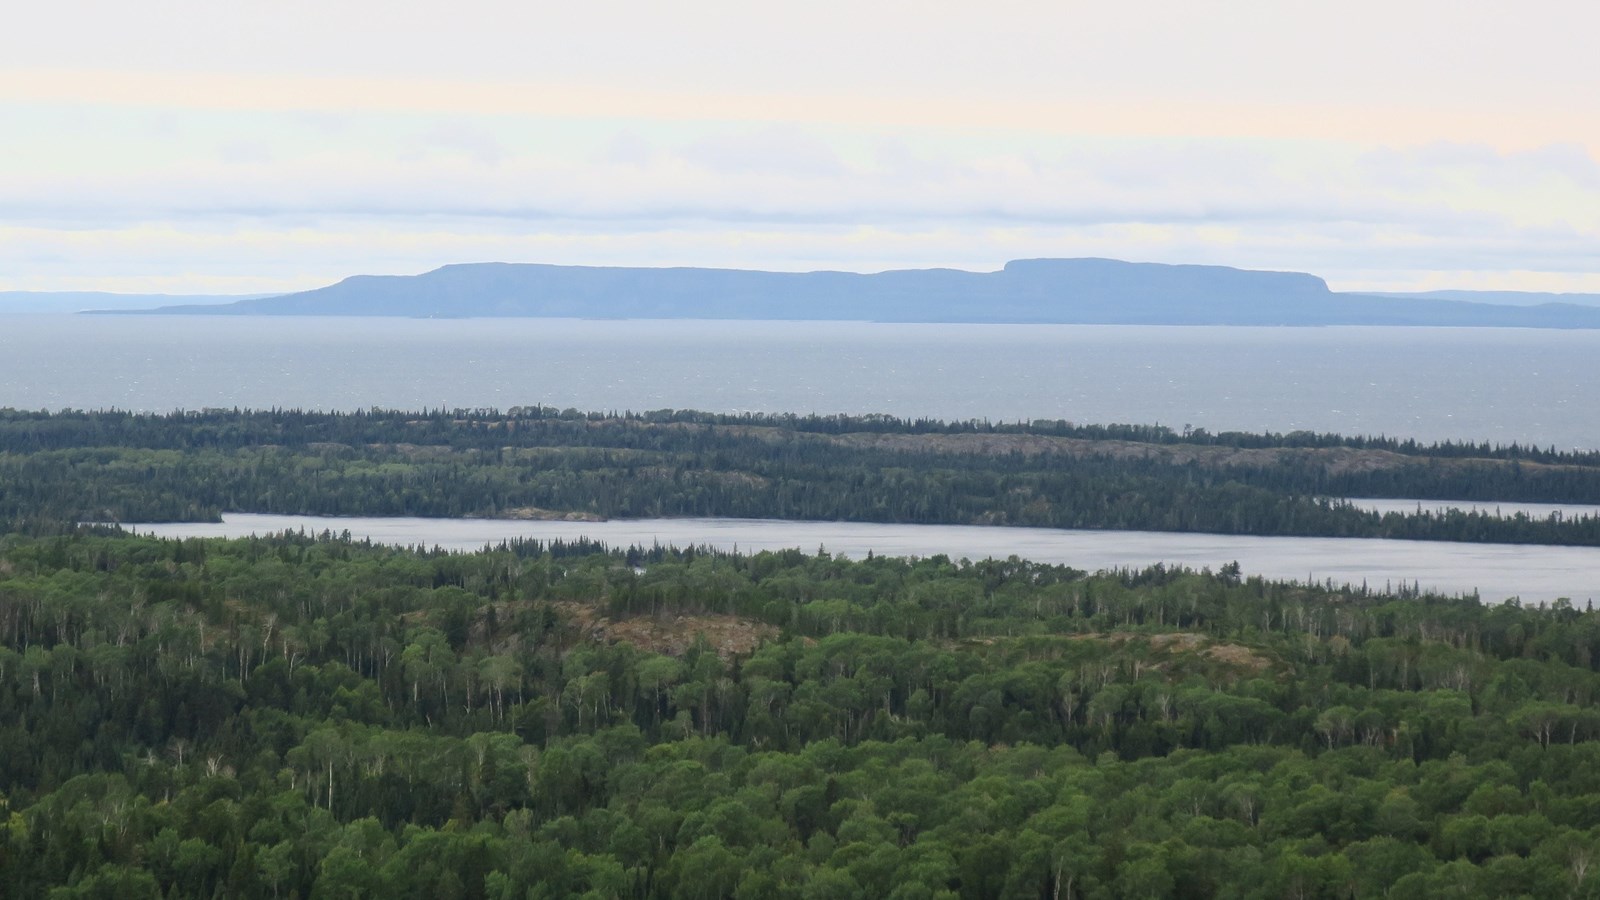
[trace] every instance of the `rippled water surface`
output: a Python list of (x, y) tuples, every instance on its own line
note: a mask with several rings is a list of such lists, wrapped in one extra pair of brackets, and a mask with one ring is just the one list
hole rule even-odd
[(31, 316), (0, 316), (0, 405), (22, 408), (118, 408), (157, 411), (241, 406), (326, 409), (495, 407), (540, 404), (589, 410), (684, 408), (724, 411), (887, 413), (906, 417), (1154, 423), (1222, 430), (1328, 432), (1600, 448), (1600, 331), (1356, 327), (1276, 328), (864, 324), (860, 323), (227, 317)]

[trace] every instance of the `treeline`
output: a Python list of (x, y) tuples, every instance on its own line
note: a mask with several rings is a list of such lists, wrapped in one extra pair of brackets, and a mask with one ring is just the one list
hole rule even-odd
[(470, 555), (403, 551), (326, 535), (158, 542), (87, 528), (65, 536), (0, 540), (0, 894), (8, 897), (968, 897), (972, 898), (1526, 896), (1600, 896), (1600, 615), (1560, 602), (1547, 609), (1239, 579), (1236, 565), (1201, 573), (1163, 568), (1097, 575), (1019, 561), (848, 559), (792, 551), (752, 555), (524, 542)]
[(1224, 449), (1213, 443), (1067, 437), (1042, 429), (857, 418), (723, 417), (692, 413), (604, 416), (536, 409), (502, 414), (490, 411), (325, 413), (212, 411), (147, 417), (122, 413), (0, 413), (0, 529), (47, 534), (81, 521), (214, 520), (224, 511), (335, 515), (495, 516), (573, 514), (609, 517), (701, 516), (971, 524), (1588, 545), (1600, 545), (1600, 519), (1419, 513), (1378, 515), (1328, 499), (1343, 496), (1600, 503), (1600, 469), (1586, 456), (1566, 456), (1561, 466), (1519, 461), (1503, 448), (1482, 459), (1423, 456), (1349, 446)]
[(391, 441), (415, 440), (457, 446), (498, 446), (492, 442), (460, 444), (473, 436), (459, 427), (467, 421), (495, 429), (510, 423), (563, 421), (596, 423), (681, 424), (774, 428), (808, 434), (835, 435), (858, 433), (929, 435), (982, 434), (1027, 434), (1087, 440), (1199, 445), (1241, 449), (1302, 448), (1378, 450), (1411, 456), (1453, 459), (1519, 460), (1557, 465), (1600, 467), (1600, 452), (1528, 445), (1445, 441), (1428, 443), (1388, 436), (1351, 436), (1300, 430), (1286, 433), (1211, 432), (1186, 425), (1180, 430), (1157, 424), (1093, 424), (1041, 419), (1023, 422), (905, 418), (884, 414), (715, 413), (691, 410), (619, 411), (584, 411), (535, 405), (493, 408), (327, 412), (292, 409), (251, 410), (238, 408), (144, 414), (112, 410), (48, 412), (0, 408), (0, 431), (5, 446), (23, 449), (51, 449), (102, 444), (177, 449), (207, 446), (246, 446), (275, 440), (287, 443), (346, 440)]

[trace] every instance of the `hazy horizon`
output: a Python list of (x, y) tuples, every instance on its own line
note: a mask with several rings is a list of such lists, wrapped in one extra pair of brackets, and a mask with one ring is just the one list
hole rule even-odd
[(466, 8), (435, 3), (248, 8), (175, 0), (157, 12), (73, 2), (23, 8), (1, 38), (0, 290), (99, 290), (129, 293), (274, 293), (316, 288), (352, 274), (412, 274), (458, 260), (855, 271), (942, 266), (986, 271), (1014, 258), (1090, 256), (1317, 273), (1337, 291), (1499, 290), (1600, 293), (1600, 119), (1589, 114), (1599, 81), (1586, 44), (1600, 26), (1600, 8), (1550, 1), (1517, 7), (1364, 0), (1329, 10), (1263, 5), (1242, 19), (1173, 0), (1118, 7), (931, 4), (815, 4), (796, 11), (708, 1), (669, 7), (616, 2), (555, 9), (492, 1)]
[[(113, 309), (137, 309), (139, 303), (221, 303), (293, 294), (301, 290), (241, 293), (171, 292), (11, 290), (0, 289), (0, 313), (40, 311), (61, 308), (71, 301), (80, 299), (88, 303), (100, 298), (114, 304)], [(1501, 291), (1444, 288), (1422, 291), (1370, 291), (1370, 296), (1410, 297), (1444, 299), (1472, 299), (1478, 302), (1518, 305), (1551, 302), (1573, 302), (1588, 306), (1600, 301), (1600, 292)], [(800, 273), (828, 271), (870, 275), (896, 271), (945, 270), (985, 274), (999, 273), (1004, 265), (988, 268), (965, 268), (935, 265), (891, 269), (873, 268), (839, 269), (752, 269), (734, 266), (702, 266), (693, 268)], [(606, 266), (541, 262), (511, 263), (499, 260), (462, 260), (442, 264), (426, 271), (389, 273), (403, 277), (426, 274), (441, 268), (482, 265), (528, 265), (652, 269), (683, 268), (669, 265), (632, 265), (622, 263)], [(376, 273), (354, 272), (329, 282), (318, 283), (305, 291), (331, 286), (353, 278), (368, 277)], [(1190, 266), (1198, 264), (1173, 263), (1150, 260), (1113, 260), (1119, 262), (1167, 266)], [(1329, 289), (1335, 293), (1364, 293), (1357, 291), (1342, 291), (1330, 282)], [(1219, 263), (1203, 265), (1225, 268), (1242, 268)], [(1322, 277), (1315, 272), (1302, 273)]]

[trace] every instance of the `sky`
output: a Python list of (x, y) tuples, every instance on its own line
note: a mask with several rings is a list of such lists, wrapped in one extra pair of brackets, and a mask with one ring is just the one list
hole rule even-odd
[(474, 261), (861, 271), (921, 267), (991, 270), (1014, 258), (1087, 256), (1315, 272), (1337, 290), (1469, 289), (1600, 292), (1600, 3), (1433, 0), (1076, 2), (808, 0), (807, 4), (364, 0), (148, 0), (139, 4), (58, 0), (10, 9), (0, 40), (0, 289), (249, 294), (314, 288), (353, 274), (405, 274)]

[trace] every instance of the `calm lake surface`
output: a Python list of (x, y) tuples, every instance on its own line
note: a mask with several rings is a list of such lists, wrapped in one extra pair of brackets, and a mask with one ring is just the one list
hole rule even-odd
[(615, 546), (694, 545), (749, 552), (793, 548), (862, 557), (870, 550), (880, 555), (944, 555), (972, 559), (1018, 557), (1090, 570), (1147, 566), (1157, 562), (1212, 569), (1237, 559), (1245, 573), (1271, 579), (1362, 584), (1377, 588), (1404, 583), (1454, 595), (1474, 592), (1491, 604), (1515, 596), (1530, 604), (1566, 597), (1581, 605), (1600, 596), (1600, 548), (1473, 544), (1357, 539), (1259, 537), (1115, 531), (688, 518), (583, 522), (538, 522), (478, 519), (350, 518), (225, 514), (221, 524), (137, 524), (124, 526), (140, 533), (171, 537), (239, 537), (290, 530), (350, 532), (352, 536), (392, 545), (427, 545), (468, 552), (509, 538), (568, 539), (584, 536)]
[(1330, 432), (1600, 449), (1600, 331), (1352, 327), (1304, 328), (879, 324), (822, 322), (616, 321), (513, 319), (435, 320), (277, 317), (0, 315), (0, 407), (159, 410), (235, 407), (324, 409), (550, 406), (591, 410), (699, 409), (720, 412), (885, 413), (906, 417), (1144, 423), (1223, 430)]
[(1546, 519), (1558, 512), (1565, 519), (1600, 516), (1600, 505), (1505, 502), (1488, 502), (1369, 498), (1351, 498), (1347, 501), (1356, 508), (1382, 513), (1403, 513), (1430, 512), (1438, 514), (1453, 510), (1488, 513), (1503, 518), (1513, 517), (1520, 513), (1531, 518)]

